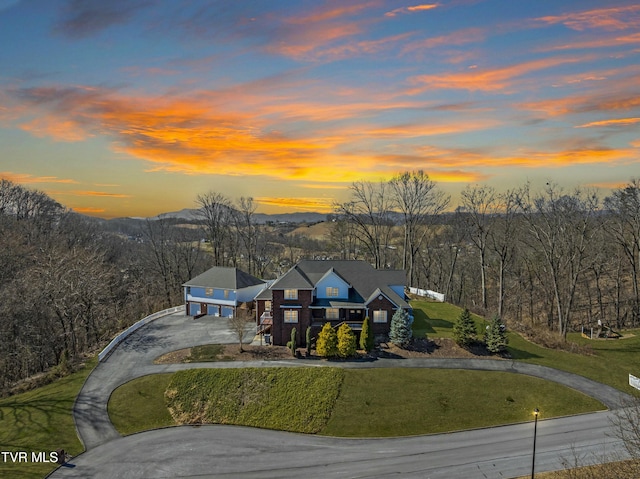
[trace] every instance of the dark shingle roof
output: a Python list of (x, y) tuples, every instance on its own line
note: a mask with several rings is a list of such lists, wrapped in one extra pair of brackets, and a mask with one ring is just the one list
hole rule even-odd
[(201, 274), (183, 284), (183, 286), (210, 287), (216, 288), (237, 290), (256, 285), (265, 283), (266, 282), (237, 268), (229, 267), (214, 267)]
[(291, 288), (302, 289), (312, 288), (331, 270), (345, 281), (351, 285), (353, 289), (351, 296), (355, 293), (360, 297), (363, 303), (368, 301), (378, 290), (385, 295), (398, 306), (403, 308), (409, 306), (404, 299), (394, 292), (389, 285), (405, 285), (406, 277), (404, 270), (377, 270), (365, 261), (343, 260), (302, 260), (272, 284), (271, 289), (287, 289)]

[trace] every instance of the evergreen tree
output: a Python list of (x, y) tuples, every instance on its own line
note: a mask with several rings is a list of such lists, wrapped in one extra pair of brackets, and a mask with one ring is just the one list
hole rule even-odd
[(297, 331), (295, 327), (291, 330), (290, 340), (288, 344), (293, 357), (296, 353), (297, 341)]
[(506, 335), (505, 327), (498, 316), (495, 316), (486, 330), (484, 338), (487, 350), (490, 352), (495, 354), (503, 352), (506, 348), (508, 341)]
[(332, 328), (330, 323), (325, 323), (316, 341), (316, 351), (319, 356), (326, 357), (335, 357), (338, 353), (337, 347), (338, 341), (336, 331)]
[(475, 324), (468, 309), (466, 307), (460, 315), (453, 327), (454, 340), (459, 346), (466, 347), (470, 346), (476, 339), (477, 332)]
[(338, 355), (343, 358), (351, 357), (355, 355), (357, 349), (356, 342), (356, 337), (354, 333), (347, 323), (343, 323), (339, 328), (337, 332), (337, 347)]
[(371, 329), (370, 320), (368, 316), (364, 320), (360, 338), (360, 349), (365, 350), (363, 351), (369, 352), (373, 350), (374, 344), (374, 338)]
[(311, 328), (309, 325), (306, 330), (306, 346), (307, 356), (310, 356), (311, 352), (311, 345), (312, 341), (311, 336)]
[(389, 337), (390, 341), (401, 347), (406, 347), (409, 343), (412, 337), (412, 320), (406, 310), (398, 309), (394, 314), (391, 321)]

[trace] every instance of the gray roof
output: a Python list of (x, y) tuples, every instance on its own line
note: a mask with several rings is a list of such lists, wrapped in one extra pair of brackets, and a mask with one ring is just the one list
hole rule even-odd
[(241, 289), (252, 286), (265, 283), (266, 282), (237, 268), (229, 267), (214, 267), (201, 274), (183, 284), (183, 286), (210, 287), (224, 289), (230, 289), (234, 290)]
[(406, 285), (406, 273), (402, 270), (377, 270), (366, 261), (342, 260), (302, 260), (281, 277), (274, 282), (270, 289), (312, 289), (330, 270), (352, 286), (349, 302), (366, 303), (377, 290), (382, 293), (398, 306), (404, 308), (409, 306), (407, 302), (390, 288), (391, 285)]

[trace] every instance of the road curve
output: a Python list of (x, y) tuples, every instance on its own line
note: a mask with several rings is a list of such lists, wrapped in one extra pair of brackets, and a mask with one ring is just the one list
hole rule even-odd
[[(179, 313), (161, 318), (137, 331), (118, 346), (106, 362), (100, 363), (88, 378), (76, 401), (74, 416), (78, 434), (88, 451), (74, 459), (75, 468), (61, 467), (50, 477), (210, 477), (228, 473), (243, 477), (290, 477), (301, 474), (316, 477), (385, 477), (395, 472), (401, 477), (510, 477), (521, 474), (505, 475), (508, 471), (515, 470), (531, 448), (531, 426), (524, 424), (441, 435), (408, 438), (347, 440), (234, 427), (210, 426), (195, 428), (186, 426), (152, 431), (122, 438), (109, 421), (107, 403), (112, 391), (121, 384), (144, 375), (200, 367), (266, 367), (337, 366), (353, 368), (397, 367), (420, 367), (504, 371), (525, 374), (561, 383), (596, 398), (612, 409), (619, 408), (626, 396), (619, 391), (583, 377), (545, 367), (512, 361), (475, 359), (380, 359), (375, 361), (331, 362), (311, 360), (268, 361), (157, 365), (152, 361), (163, 353), (199, 344), (232, 343), (236, 340), (224, 322), (205, 318), (194, 320)], [(584, 451), (611, 449), (611, 443), (606, 448), (610, 412), (585, 415), (539, 422), (540, 435), (549, 434), (548, 452), (540, 451), (540, 469), (557, 469), (560, 446), (580, 444)], [(344, 475), (345, 471), (359, 471), (364, 467), (361, 462), (379, 464), (362, 475)], [(408, 470), (397, 458), (404, 446), (412, 452), (407, 455)], [(233, 439), (241, 453), (233, 454), (225, 444)], [(318, 450), (330, 451), (323, 459)], [(181, 451), (179, 459), (171, 448)], [(344, 469), (335, 464), (339, 457)], [(448, 444), (446, 448), (438, 448), (437, 444)], [(460, 465), (463, 457), (472, 458)], [(439, 475), (447, 470), (449, 475)]]

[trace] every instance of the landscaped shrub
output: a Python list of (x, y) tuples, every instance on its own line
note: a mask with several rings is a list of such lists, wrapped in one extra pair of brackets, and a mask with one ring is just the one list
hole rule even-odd
[(290, 340), (288, 344), (289, 347), (293, 357), (296, 353), (297, 341), (296, 339), (297, 331), (295, 327), (291, 330)]
[(486, 330), (484, 338), (487, 350), (490, 352), (495, 354), (503, 352), (506, 348), (508, 342), (504, 325), (502, 323), (499, 317), (495, 316)]
[(391, 342), (401, 347), (406, 347), (411, 340), (412, 336), (412, 328), (411, 330), (412, 321), (406, 310), (398, 309), (394, 314), (391, 321), (389, 337)]
[(338, 355), (343, 358), (347, 358), (355, 355), (357, 350), (356, 341), (356, 337), (353, 331), (347, 323), (343, 323), (339, 328), (337, 332), (337, 345)]
[(338, 341), (336, 331), (332, 328), (330, 323), (325, 323), (316, 341), (316, 351), (319, 356), (326, 357), (334, 357), (338, 355), (338, 351), (337, 347)]
[(374, 338), (371, 329), (370, 320), (367, 315), (364, 320), (360, 338), (360, 347), (363, 351), (369, 352), (373, 350), (374, 344)]
[(461, 313), (453, 327), (453, 334), (455, 342), (460, 346), (465, 347), (469, 347), (474, 341), (475, 343), (477, 333), (475, 324), (468, 309), (466, 307)]
[(312, 338), (311, 337), (311, 328), (309, 325), (306, 330), (306, 346), (307, 356), (311, 355)]

